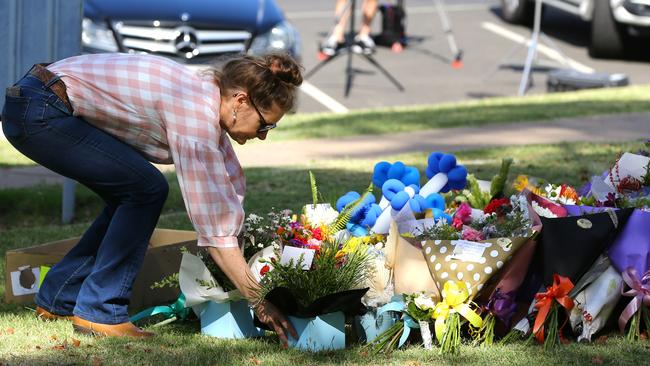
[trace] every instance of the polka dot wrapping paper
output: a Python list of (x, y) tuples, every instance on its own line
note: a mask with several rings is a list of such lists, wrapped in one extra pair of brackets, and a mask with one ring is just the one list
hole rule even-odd
[(432, 240), (422, 241), (422, 250), (430, 272), (440, 290), (446, 281), (452, 280), (465, 282), (471, 299), (473, 299), (484, 286), (489, 279), (502, 269), (515, 252), (530, 238), (526, 237), (513, 237), (511, 238), (497, 238), (476, 242), (461, 240)]

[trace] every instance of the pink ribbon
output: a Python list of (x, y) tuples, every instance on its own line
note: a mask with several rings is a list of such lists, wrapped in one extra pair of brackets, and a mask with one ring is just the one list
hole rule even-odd
[(636, 312), (640, 310), (641, 306), (650, 306), (650, 270), (646, 272), (640, 280), (637, 272), (634, 267), (629, 267), (621, 274), (624, 281), (631, 289), (627, 291), (622, 291), (622, 296), (633, 297), (633, 298), (623, 311), (618, 321), (621, 332), (623, 332), (628, 321)]

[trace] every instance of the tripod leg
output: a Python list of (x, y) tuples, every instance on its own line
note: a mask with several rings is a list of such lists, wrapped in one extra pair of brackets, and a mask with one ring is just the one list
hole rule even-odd
[(352, 86), (354, 75), (354, 70), (352, 67), (352, 62), (353, 52), (350, 51), (352, 50), (348, 50), (348, 56), (346, 68), (346, 83), (344, 92), (344, 96), (347, 97), (349, 96), (350, 90)]
[(400, 82), (395, 78), (385, 69), (371, 56), (369, 55), (363, 55), (366, 59), (394, 84), (398, 90), (403, 91), (404, 91), (404, 88)]
[(319, 70), (334, 59), (340, 54), (336, 53), (320, 62), (313, 68), (307, 73), (304, 75), (304, 79), (307, 79), (313, 75)]
[(532, 84), (531, 79), (531, 71), (533, 62), (536, 55), (539, 38), (541, 24), (541, 10), (542, 0), (536, 0), (535, 5), (535, 12), (533, 33), (530, 41), (529, 48), (524, 69), (520, 83), (518, 94), (519, 96), (523, 96), (526, 92), (528, 88)]

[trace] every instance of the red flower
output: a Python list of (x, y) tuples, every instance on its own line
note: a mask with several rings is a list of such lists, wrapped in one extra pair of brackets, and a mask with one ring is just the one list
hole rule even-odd
[(318, 228), (312, 229), (312, 237), (315, 239), (323, 241), (323, 233), (321, 228), (319, 226)]
[(504, 214), (503, 210), (509, 207), (510, 207), (510, 202), (508, 198), (502, 198), (500, 199), (494, 199), (488, 203), (489, 204), (485, 206), (484, 211), (485, 214), (497, 213), (498, 217)]
[(270, 266), (267, 264), (268, 265), (264, 265), (260, 270), (260, 276), (264, 276), (270, 269)]

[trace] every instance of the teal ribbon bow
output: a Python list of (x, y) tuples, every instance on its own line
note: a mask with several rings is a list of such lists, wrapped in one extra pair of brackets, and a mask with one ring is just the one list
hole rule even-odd
[(401, 320), (404, 321), (404, 329), (401, 336), (398, 345), (398, 349), (405, 343), (409, 336), (412, 329), (420, 329), (419, 323), (412, 318), (406, 311), (406, 307), (403, 300), (393, 300), (383, 306), (377, 310), (377, 317), (388, 311), (392, 311), (396, 312), (401, 313)]
[(188, 317), (190, 309), (185, 306), (185, 297), (183, 293), (181, 293), (176, 301), (172, 304), (152, 307), (144, 310), (130, 317), (130, 322), (135, 322), (148, 317), (159, 314), (163, 314), (166, 319), (162, 322), (155, 325), (161, 325), (169, 323), (179, 319), (184, 321)]

